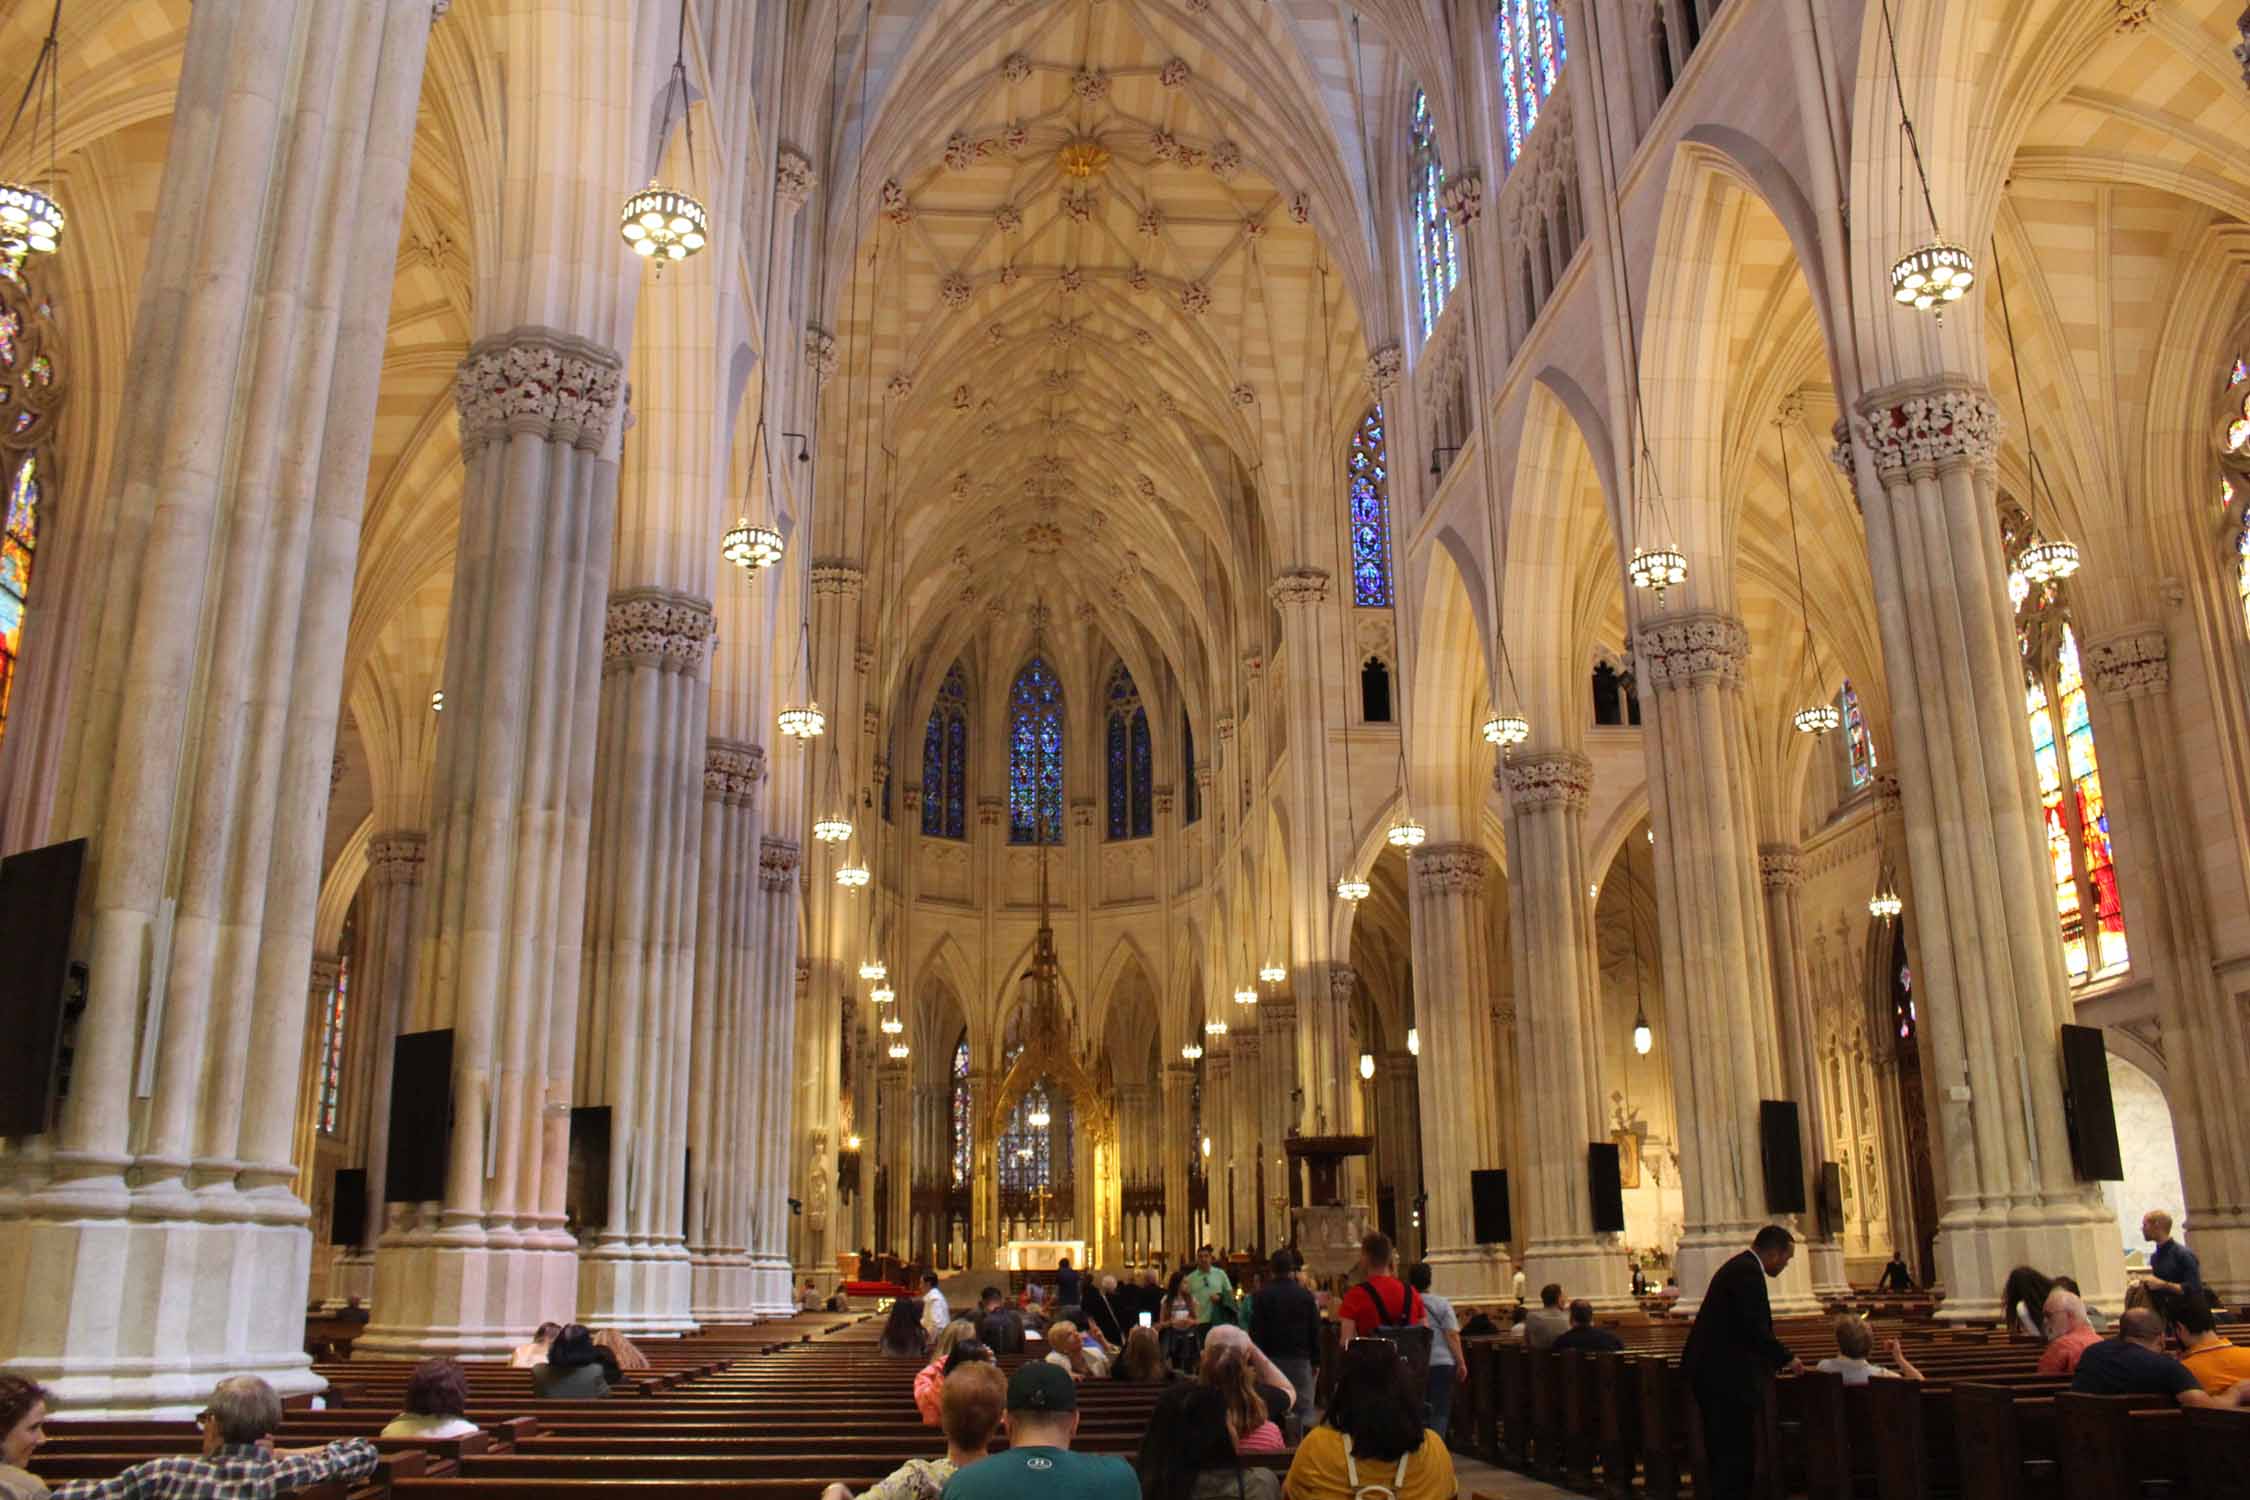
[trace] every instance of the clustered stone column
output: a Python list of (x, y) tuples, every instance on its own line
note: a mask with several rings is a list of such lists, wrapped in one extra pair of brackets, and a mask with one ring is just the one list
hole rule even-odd
[(1377, 1176), (1394, 1186), (1403, 1254), (1420, 1259), (1427, 1228), (1417, 1241), (1409, 1239), (1416, 1201), (1422, 1192), (1421, 1133), (1419, 1129), (1417, 1059), (1403, 1048), (1377, 1056), (1373, 1128), (1376, 1142)]
[(1184, 1059), (1166, 1062), (1163, 1067), (1163, 1119), (1161, 1169), (1164, 1192), (1163, 1247), (1175, 1267), (1192, 1261), (1194, 1216), (1191, 1203), (1191, 1165), (1201, 1143), (1194, 1139), (1193, 1100), (1196, 1066)]
[[(1287, 898), (1290, 983), (1292, 994), (1309, 999), (1286, 1049), (1287, 1078), (1276, 1078), (1287, 1112), (1282, 1123), (1321, 1132), (1316, 1122), (1325, 1115), (1334, 1131), (1347, 1129), (1358, 1084), (1348, 1028), (1326, 1003), (1326, 970), (1331, 960), (1334, 856), (1329, 818), (1324, 815), (1309, 823), (1301, 836), (1311, 842), (1284, 862)], [(1286, 722), (1283, 741), (1293, 752), (1286, 757), (1291, 807), (1330, 809), (1329, 676), (1323, 668), (1339, 659), (1326, 643), (1341, 625), (1332, 604), (1331, 574), (1316, 567), (1300, 567), (1283, 572), (1268, 590), (1281, 620)], [(1288, 1100), (1302, 1086), (1301, 1104)], [(1282, 1056), (1269, 1056), (1269, 1066), (1283, 1063)]]
[(368, 873), (359, 897), (357, 966), (352, 977), (353, 1005), (365, 1019), (355, 1139), (366, 1175), (366, 1209), (361, 1237), (353, 1246), (342, 1248), (331, 1282), (331, 1303), (356, 1296), (372, 1307), (375, 1251), (382, 1231), (389, 1146), (390, 1104), (394, 1054), (412, 973), (415, 913), (426, 855), (426, 836), (418, 830), (400, 829), (372, 836), (368, 843)]
[(1802, 851), (1794, 845), (1768, 843), (1759, 846), (1759, 869), (1767, 900), (1766, 915), (1779, 1030), (1778, 1041), (1787, 1096), (1799, 1102), (1800, 1149), (1805, 1167), (1806, 1212), (1798, 1223), (1805, 1245), (1813, 1293), (1822, 1300), (1850, 1295), (1841, 1243), (1819, 1223), (1818, 1173), (1829, 1149), (1818, 1078), (1816, 1016), (1802, 930), (1800, 892), (1804, 879)]
[(2060, 1082), (2059, 1028), (2071, 1015), (2038, 816), (2037, 779), (2023, 725), (2021, 673), (1994, 517), (1998, 413), (1984, 390), (1947, 379), (1875, 391), (1858, 404), (1853, 423), (1855, 478), (1863, 512), (1887, 677), (1916, 690), (1895, 695), (1891, 706), (1914, 895), (1918, 1006), (1930, 1043), (1930, 1083), (1945, 1156), (1938, 1256), (1948, 1318), (1992, 1318), (2008, 1268), (2028, 1264), (2074, 1273), (2093, 1305), (2114, 1306), (2124, 1290), (2113, 1220), (2095, 1185), (2075, 1179)]
[(1482, 850), (1467, 844), (1426, 845), (1410, 856), (1410, 918), (1421, 1050), (1418, 1072), (1422, 1120), (1446, 1123), (1423, 1134), (1427, 1258), (1448, 1295), (1465, 1300), (1496, 1299), (1507, 1290), (1499, 1246), (1477, 1244), (1474, 1235), (1470, 1172), (1501, 1167), (1504, 1149), (1497, 1117), (1496, 1062), (1489, 1010), (1493, 991), (1483, 895), (1489, 860)]
[(758, 860), (763, 929), (753, 955), (756, 979), (744, 1025), (747, 1040), (745, 1130), (754, 1150), (743, 1164), (751, 1196), (749, 1254), (753, 1310), (763, 1316), (781, 1315), (796, 1307), (791, 1249), (795, 1211), (789, 1203), (793, 1129), (796, 1013), (805, 1000), (805, 970), (798, 957), (801, 895), (800, 848), (795, 841), (768, 834), (760, 837)]
[(741, 1322), (757, 1314), (749, 1254), (760, 1143), (753, 1127), (762, 1079), (753, 1063), (761, 1047), (756, 1001), (763, 993), (760, 957), (764, 923), (758, 867), (757, 796), (766, 763), (762, 746), (713, 737), (706, 741), (702, 778), (702, 834), (691, 1024), (687, 1193), (688, 1246), (692, 1269), (691, 1312), (696, 1322)]
[(1522, 1075), (1537, 1080), (1537, 1106), (1523, 1111), (1522, 1182), (1510, 1197), (1530, 1284), (1560, 1283), (1570, 1295), (1601, 1301), (1622, 1300), (1629, 1280), (1616, 1236), (1594, 1231), (1586, 1168), (1588, 1144), (1607, 1139), (1594, 1026), (1599, 1012), (1599, 969), (1591, 946), (1592, 920), (1583, 824), (1594, 770), (1591, 759), (1575, 751), (1511, 754), (1502, 772), (1508, 818), (1512, 941)]
[(432, 13), (428, 0), (305, 8), (280, 0), (238, 0), (193, 9), (122, 392), (108, 531), (82, 639), (51, 836), (90, 839), (81, 908), (89, 970), (69, 1095), (48, 1133), (0, 1152), (0, 1260), (16, 1281), (0, 1340), (12, 1372), (44, 1382), (73, 1415), (196, 1410), (215, 1370), (263, 1376), (286, 1396), (319, 1389), (301, 1345), (311, 1241), (290, 1158), (327, 799), (351, 591), (415, 116)]
[[(1635, 633), (1650, 789), (1666, 1004), (1680, 1034), (1671, 1047), (1680, 1130), (1684, 1224), (1675, 1264), (1684, 1307), (1694, 1307), (1718, 1264), (1743, 1250), (1768, 1219), (1760, 1153), (1759, 1102), (1782, 1096), (1762, 897), (1752, 835), (1748, 749), (1741, 698), (1749, 635), (1739, 619), (1712, 611), (1645, 617)], [(1770, 1291), (1776, 1311), (1813, 1310), (1808, 1271), (1800, 1257)]]

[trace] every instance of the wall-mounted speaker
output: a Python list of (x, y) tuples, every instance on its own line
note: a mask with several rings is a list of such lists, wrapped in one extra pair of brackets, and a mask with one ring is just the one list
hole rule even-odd
[(1797, 1103), (1784, 1100), (1761, 1100), (1760, 1105), (1760, 1129), (1767, 1212), (1774, 1214), (1801, 1213), (1807, 1209), (1805, 1173)]
[(2061, 1029), (2061, 1048), (2065, 1079), (2066, 1122), (2076, 1173), (2083, 1180), (2121, 1180), (2124, 1176), (2110, 1084), (2106, 1048), (2100, 1028), (2065, 1024)]
[(1510, 1241), (1513, 1235), (1507, 1171), (1500, 1169), (1480, 1169), (1471, 1171), (1473, 1234), (1478, 1244), (1494, 1244)]
[(335, 1171), (331, 1194), (331, 1245), (339, 1247), (359, 1245), (364, 1233), (367, 1209), (367, 1174), (364, 1169), (344, 1168)]
[(1622, 1196), (1622, 1184), (1619, 1146), (1613, 1142), (1590, 1143), (1588, 1150), (1588, 1182), (1593, 1232), (1621, 1232), (1626, 1228)]
[(46, 1131), (54, 1104), (58, 1055), (64, 1023), (72, 930), (87, 841), (80, 839), (21, 852), (0, 861), (0, 952), (8, 956), (0, 968), (0, 1032), (10, 1043), (0, 1050), (0, 1137), (37, 1135)]
[(389, 1201), (410, 1204), (444, 1199), (453, 1123), (452, 1071), (454, 1032), (448, 1028), (399, 1035), (394, 1046), (389, 1147), (386, 1169), (386, 1195)]

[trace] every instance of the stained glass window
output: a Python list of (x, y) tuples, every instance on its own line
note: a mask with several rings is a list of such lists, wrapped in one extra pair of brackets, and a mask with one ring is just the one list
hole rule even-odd
[(0, 734), (5, 732), (15, 667), (19, 658), (22, 626), (27, 603), (31, 566), (36, 545), (40, 489), (35, 456), (22, 457), (7, 489), (4, 526), (0, 526)]
[(339, 1129), (341, 1084), (343, 1076), (350, 969), (349, 949), (339, 962), (336, 978), (324, 1004), (318, 1053), (319, 1081), (317, 1100), (318, 1128), (322, 1134), (335, 1135)]
[(1063, 842), (1063, 694), (1060, 682), (1043, 657), (1034, 657), (1016, 676), (1010, 700), (1010, 842), (1016, 844)]
[(2250, 359), (2237, 357), (2231, 368), (2228, 382), (2229, 410), (2225, 419), (2225, 441), (2228, 452), (2235, 453), (2250, 451)]
[(2246, 628), (2250, 628), (2250, 515), (2246, 515), (2243, 524), (2236, 532), (2236, 585), (2240, 602), (2244, 613)]
[(1423, 90), (1415, 90), (1410, 135), (1410, 163), (1422, 329), (1426, 338), (1434, 329), (1458, 277), (1455, 232), (1442, 200), (1444, 173), (1434, 122)]
[(923, 769), (922, 832), (926, 835), (960, 839), (965, 836), (966, 732), (965, 680), (959, 662), (954, 663), (941, 684), (926, 727)]
[(1354, 604), (1360, 607), (1388, 607), (1392, 600), (1384, 411), (1379, 404), (1368, 411), (1355, 431), (1347, 461), (1349, 522), (1352, 557)]
[(1196, 772), (1194, 738), (1188, 715), (1183, 706), (1181, 722), (1183, 825), (1191, 825), (1199, 821), (1201, 814), (1200, 787)]
[(1839, 696), (1839, 707), (1845, 733), (1849, 784), (1854, 790), (1867, 786), (1872, 779), (1876, 761), (1875, 751), (1860, 702), (1850, 682), (1845, 680)]
[[(1055, 1197), (1070, 1181), (1071, 1110), (1068, 1096), (1056, 1092), (1042, 1078), (1015, 1104), (997, 1142), (997, 1165), (1003, 1199), (1031, 1220), (1052, 1219), (1060, 1206)], [(1046, 1104), (1050, 1118), (1046, 1127), (1034, 1126), (1029, 1117), (1040, 1101)]]
[(54, 429), (59, 403), (56, 366), (44, 347), (53, 342), (52, 305), (34, 289), (20, 255), (0, 256), (0, 735), (9, 723), (14, 675), (19, 664), (30, 583), (45, 503), (53, 499), (54, 465), (44, 445)]
[(1108, 825), (1109, 838), (1146, 837), (1152, 833), (1153, 807), (1151, 749), (1146, 711), (1128, 668), (1120, 660), (1113, 669), (1106, 688), (1106, 725)]
[(951, 1113), (951, 1182), (955, 1188), (965, 1187), (969, 1182), (973, 1159), (972, 1095), (970, 1084), (970, 1053), (964, 1030), (954, 1052), (952, 1068)]
[(1495, 31), (1507, 160), (1513, 166), (1536, 123), (1541, 106), (1550, 95), (1567, 57), (1563, 17), (1551, 0), (1498, 0), (1495, 13)]

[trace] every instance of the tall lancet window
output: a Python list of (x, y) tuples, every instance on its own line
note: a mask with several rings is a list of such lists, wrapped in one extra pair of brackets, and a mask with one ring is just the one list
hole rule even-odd
[(1414, 93), (1410, 129), (1410, 172), (1422, 331), (1426, 338), (1434, 329), (1459, 276), (1454, 228), (1445, 210), (1442, 194), (1445, 174), (1433, 118), (1424, 92), (1418, 88)]
[(1550, 0), (1498, 0), (1494, 22), (1507, 162), (1513, 166), (1537, 120), (1540, 109), (1552, 91), (1567, 56), (1562, 15)]
[(1347, 459), (1349, 524), (1352, 560), (1354, 605), (1382, 609), (1392, 602), (1387, 470), (1384, 418), (1381, 405), (1370, 408), (1355, 431)]
[(1106, 688), (1106, 720), (1108, 835), (1111, 839), (1149, 836), (1153, 830), (1152, 758), (1147, 714), (1129, 670), (1121, 660), (1114, 666)]
[[(2227, 451), (2235, 455), (2250, 454), (2250, 359), (2238, 356), (2232, 363), (2225, 380), (2220, 439)], [(2250, 627), (2250, 504), (2245, 504), (2237, 514), (2233, 505), (2245, 489), (2223, 472), (2220, 479), (2220, 507), (2237, 522), (2234, 537), (2235, 584), (2246, 625)]]
[(0, 736), (6, 731), (45, 499), (50, 498), (54, 469), (48, 443), (55, 429), (61, 397), (57, 368), (49, 349), (61, 346), (51, 327), (55, 307), (34, 286), (22, 256), (0, 255)]
[(1839, 695), (1839, 710), (1844, 730), (1849, 784), (1855, 790), (1867, 786), (1872, 779), (1876, 760), (1871, 737), (1860, 701), (1850, 682), (1846, 679)]
[[(2013, 572), (2008, 585), (2016, 608), (2027, 712), (2051, 879), (2069, 983), (2080, 986), (2120, 976), (2130, 967), (2126, 931), (2079, 647), (2061, 585), (2035, 583)], [(2034, 537), (2023, 513), (2009, 505), (2003, 512), (2003, 556), (2016, 558)]]
[(1188, 714), (1183, 705), (1181, 721), (1182, 758), (1181, 762), (1183, 825), (1191, 825), (1199, 821), (1201, 814), (1201, 795), (1196, 773), (1194, 737)]
[(347, 931), (335, 980), (322, 1008), (321, 1029), (317, 1055), (318, 1089), (316, 1100), (317, 1128), (322, 1135), (338, 1134), (349, 1004), (351, 942)]
[(957, 1042), (952, 1061), (950, 1149), (952, 1187), (963, 1188), (969, 1183), (973, 1159), (972, 1093), (970, 1083), (970, 1053), (965, 1028)]
[(922, 831), (925, 835), (959, 839), (965, 836), (965, 795), (967, 754), (965, 682), (961, 666), (957, 661), (945, 675), (926, 725), (923, 767)]
[(1034, 657), (1017, 675), (1010, 696), (1010, 840), (1011, 844), (1059, 843), (1063, 842), (1063, 692), (1058, 678), (1043, 657)]

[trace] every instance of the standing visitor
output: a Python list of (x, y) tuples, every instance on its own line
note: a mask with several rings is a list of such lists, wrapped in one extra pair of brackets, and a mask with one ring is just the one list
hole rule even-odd
[(2157, 1209), (2144, 1215), (2141, 1226), (2142, 1237), (2153, 1244), (2149, 1259), (2150, 1275), (2146, 1282), (2151, 1292), (2187, 1297), (2207, 1304), (2198, 1256), (2171, 1237), (2174, 1225), (2169, 1213)]
[(1198, 1251), (1196, 1268), (1184, 1276), (1181, 1283), (1181, 1291), (1189, 1300), (1193, 1322), (1206, 1325), (1211, 1322), (1213, 1306), (1222, 1297), (1231, 1299), (1232, 1283), (1226, 1271), (1215, 1264), (1212, 1246), (1204, 1245)]
[(926, 1271), (922, 1273), (921, 1324), (927, 1339), (934, 1340), (951, 1320), (949, 1304), (939, 1285), (939, 1280), (934, 1272)]
[(1895, 1247), (1877, 1285), (1877, 1292), (1888, 1292), (1911, 1293), (1914, 1289), (1911, 1274), (1900, 1251)]
[(1315, 1367), (1318, 1361), (1321, 1338), (1320, 1314), (1315, 1296), (1301, 1279), (1302, 1258), (1285, 1248), (1273, 1256), (1273, 1278), (1251, 1298), (1248, 1333), (1253, 1343), (1289, 1381), (1295, 1393), (1291, 1414), (1293, 1422), (1300, 1432), (1311, 1419)]
[(1408, 1279), (1418, 1295), (1433, 1336), (1427, 1378), (1426, 1419), (1429, 1426), (1442, 1437), (1448, 1434), (1451, 1409), (1457, 1385), (1467, 1383), (1468, 1371), (1458, 1318), (1447, 1297), (1432, 1293), (1433, 1271), (1426, 1261), (1415, 1264)]
[(1087, 1292), (1083, 1304), (1083, 1309), (1088, 1319), (1111, 1349), (1121, 1348), (1126, 1336), (1126, 1326), (1132, 1319), (1115, 1276), (1104, 1273)]
[(1771, 1370), (1801, 1371), (1802, 1364), (1774, 1335), (1767, 1281), (1780, 1275), (1794, 1257), (1794, 1240), (1787, 1229), (1771, 1224), (1758, 1231), (1750, 1248), (1727, 1261), (1713, 1274), (1680, 1359), (1700, 1407), (1710, 1485), (1708, 1496), (1698, 1475), (1698, 1500), (1749, 1500), (1755, 1464), (1754, 1428), (1761, 1411), (1760, 1374)]
[(1083, 1280), (1079, 1271), (1073, 1267), (1070, 1257), (1064, 1256), (1058, 1260), (1056, 1270), (1056, 1289), (1058, 1306), (1066, 1307), (1080, 1305), (1083, 1297)]

